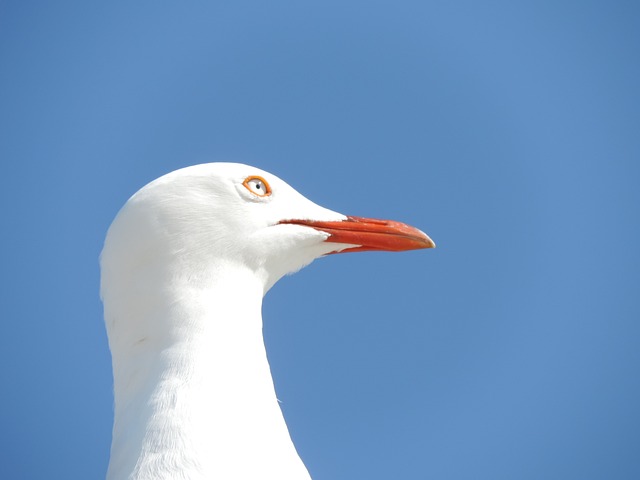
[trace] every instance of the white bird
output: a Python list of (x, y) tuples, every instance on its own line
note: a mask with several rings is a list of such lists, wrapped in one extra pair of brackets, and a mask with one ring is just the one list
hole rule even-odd
[(379, 250), (401, 251), (436, 246), (425, 233), (401, 223), (345, 216), (314, 204), (277, 177), (253, 167), (229, 163), (216, 163), (193, 166), (172, 172), (146, 185), (129, 199), (110, 226), (101, 256), (101, 294), (113, 365), (115, 410), (108, 480), (208, 479), (237, 480), (307, 480), (311, 478), (293, 445), (276, 396), (262, 336), (261, 304), (264, 294), (284, 275), (296, 271), (322, 255), (346, 251)]

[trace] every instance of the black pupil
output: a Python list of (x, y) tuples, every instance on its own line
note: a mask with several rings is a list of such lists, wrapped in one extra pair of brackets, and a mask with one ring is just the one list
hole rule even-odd
[(261, 185), (258, 183), (257, 182), (255, 186), (256, 188), (256, 189), (260, 190), (261, 189)]

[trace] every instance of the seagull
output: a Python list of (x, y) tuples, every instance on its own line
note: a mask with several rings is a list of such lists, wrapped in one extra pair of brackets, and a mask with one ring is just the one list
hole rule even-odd
[(113, 367), (115, 410), (108, 480), (134, 479), (139, 480), (307, 480), (311, 478), (290, 437), (276, 395), (262, 335), (261, 305), (264, 295), (282, 276), (295, 272), (321, 256), (337, 253), (373, 250), (400, 251), (435, 247), (433, 242), (424, 232), (403, 223), (342, 215), (311, 202), (278, 177), (254, 167), (232, 163), (209, 163), (180, 169), (156, 179), (135, 193), (124, 205), (109, 228), (101, 255), (101, 296)]

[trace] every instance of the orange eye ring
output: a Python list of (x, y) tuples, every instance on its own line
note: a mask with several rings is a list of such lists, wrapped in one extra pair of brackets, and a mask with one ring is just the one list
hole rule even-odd
[(253, 194), (259, 197), (265, 197), (270, 196), (272, 192), (271, 188), (269, 184), (263, 177), (254, 175), (246, 178), (243, 183), (243, 186), (249, 190)]

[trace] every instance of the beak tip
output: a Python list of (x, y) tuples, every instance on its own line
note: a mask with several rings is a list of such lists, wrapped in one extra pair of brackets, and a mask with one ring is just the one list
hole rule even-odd
[(436, 248), (436, 244), (435, 243), (430, 237), (425, 234), (426, 238), (425, 242), (426, 244), (425, 248)]

